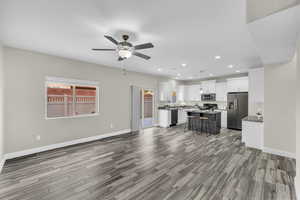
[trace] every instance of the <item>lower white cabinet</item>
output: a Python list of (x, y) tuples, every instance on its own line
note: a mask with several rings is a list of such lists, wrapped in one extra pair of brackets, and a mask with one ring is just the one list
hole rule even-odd
[(221, 127), (223, 128), (227, 128), (227, 111), (221, 111)]
[(164, 127), (165, 128), (170, 126), (171, 122), (171, 111), (169, 110), (164, 109), (160, 109), (159, 112), (159, 125), (160, 127)]
[(242, 120), (242, 142), (244, 142), (247, 148), (248, 147), (256, 148), (262, 150), (263, 150), (263, 146), (264, 140), (263, 142), (264, 136), (264, 126), (263, 122), (256, 122)]
[[(165, 128), (170, 127), (171, 123), (171, 110), (163, 109), (159, 109), (159, 126)], [(177, 124), (183, 124), (187, 122), (187, 113), (186, 111), (182, 109), (178, 109), (178, 117)]]
[(187, 112), (185, 110), (181, 109), (179, 109), (178, 112), (178, 124), (183, 124), (187, 122)]

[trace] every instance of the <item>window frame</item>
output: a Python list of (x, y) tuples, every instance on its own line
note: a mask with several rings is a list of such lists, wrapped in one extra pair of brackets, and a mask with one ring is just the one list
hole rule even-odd
[[(100, 87), (99, 82), (95, 81), (82, 80), (67, 78), (57, 77), (53, 77), (47, 76), (45, 79), (44, 89), (45, 105), (44, 104), (45, 110), (45, 119), (48, 120), (63, 119), (82, 118), (99, 116), (100, 114)], [(75, 86), (91, 87), (95, 87), (96, 89), (96, 112), (92, 114), (84, 114), (68, 116), (56, 117), (48, 117), (48, 84), (51, 83), (60, 83), (72, 86), (75, 88)]]

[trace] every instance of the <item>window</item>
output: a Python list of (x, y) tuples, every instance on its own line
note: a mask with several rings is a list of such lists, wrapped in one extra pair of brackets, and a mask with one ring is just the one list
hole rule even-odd
[(82, 81), (70, 79), (66, 79), (51, 77), (46, 77), (46, 84), (46, 117), (49, 118), (72, 117), (81, 116), (94, 115), (98, 114), (98, 95), (99, 91), (97, 82), (86, 81)]

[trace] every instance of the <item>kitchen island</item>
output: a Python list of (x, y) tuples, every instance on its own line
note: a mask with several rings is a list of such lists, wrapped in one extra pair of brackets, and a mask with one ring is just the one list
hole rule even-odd
[[(194, 110), (189, 110), (191, 111), (187, 111), (187, 115), (191, 117), (188, 118), (188, 129), (191, 130), (196, 131), (200, 131), (202, 125), (202, 132), (208, 132), (208, 134), (218, 134), (220, 133), (221, 125), (221, 113), (220, 111)], [(200, 117), (204, 117), (207, 118), (207, 121), (203, 120), (200, 120)], [(206, 124), (201, 124), (203, 123), (208, 123)], [(207, 124), (207, 128), (205, 128), (206, 126)]]

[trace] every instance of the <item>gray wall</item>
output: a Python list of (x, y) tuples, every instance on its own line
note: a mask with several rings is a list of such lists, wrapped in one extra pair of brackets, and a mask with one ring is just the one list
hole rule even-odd
[[(102, 134), (130, 128), (130, 85), (134, 85), (149, 88), (154, 88), (157, 92), (158, 82), (163, 78), (130, 72), (125, 77), (121, 70), (114, 68), (101, 66), (73, 60), (41, 54), (33, 52), (6, 47), (4, 48), (5, 84), (5, 143), (5, 153), (14, 152), (33, 148)], [(98, 81), (100, 84), (100, 115), (95, 117), (91, 117), (67, 119), (57, 119), (45, 120), (45, 94), (44, 81), (46, 76), (53, 76), (84, 80)], [(41, 136), (40, 142), (35, 139), (37, 135)], [(110, 128), (111, 122), (115, 128)]]
[(271, 149), (287, 152), (294, 154), (296, 153), (296, 147), (295, 143), (296, 137), (295, 130), (296, 132), (296, 122), (295, 118), (296, 112), (296, 95), (295, 91), (300, 89), (296, 85), (296, 59), (293, 59), (291, 62), (283, 64), (269, 65), (265, 66), (265, 71), (264, 75), (265, 83), (264, 89), (265, 93), (264, 114), (264, 130), (265, 134), (264, 139), (264, 146)]
[(3, 142), (4, 126), (3, 119), (4, 121), (3, 112), (3, 101), (4, 97), (3, 92), (4, 83), (3, 68), (4, 70), (3, 61), (3, 47), (1, 41), (0, 42), (0, 161), (2, 160), (3, 156)]
[(294, 6), (300, 3), (300, 0), (247, 0), (247, 21), (250, 22), (267, 16), (277, 12)]

